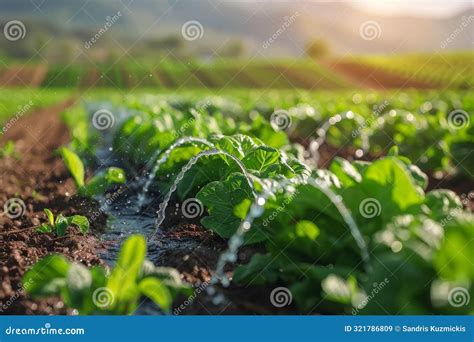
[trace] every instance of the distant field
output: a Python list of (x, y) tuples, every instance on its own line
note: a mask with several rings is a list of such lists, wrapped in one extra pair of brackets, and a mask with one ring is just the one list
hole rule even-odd
[(71, 91), (68, 90), (54, 89), (14, 88), (16, 89), (1, 89), (0, 94), (0, 124), (3, 124), (8, 118), (17, 116), (20, 117), (32, 110), (38, 108), (40, 108), (55, 104), (71, 96)]
[(155, 61), (151, 60), (142, 61), (126, 60), (115, 63), (100, 63), (93, 65), (70, 64), (34, 65), (30, 64), (10, 63), (0, 68), (0, 86), (15, 87), (25, 86), (49, 88), (83, 88), (99, 87), (121, 89), (150, 88), (157, 89), (224, 89), (247, 88), (274, 89), (306, 89), (313, 90), (359, 88), (386, 89), (403, 88), (430, 89), (468, 89), (473, 86), (474, 72), (474, 53), (468, 52), (437, 54), (417, 54), (386, 56), (377, 55), (367, 56), (333, 57), (319, 63), (310, 59), (290, 60), (227, 60), (215, 62), (186, 62), (174, 60)]
[(330, 72), (312, 61), (303, 60), (295, 63), (289, 61), (261, 62), (232, 61), (208, 64), (198, 63), (165, 62), (155, 66), (130, 62), (111, 65), (101, 65), (97, 68), (83, 68), (77, 65), (62, 66), (58, 65), (50, 68), (42, 84), (43, 87), (102, 87), (125, 88), (147, 87), (166, 88), (267, 88), (288, 89), (295, 88), (314, 89), (321, 88), (325, 89), (346, 88), (351, 85), (341, 77)]
[(400, 83), (410, 83), (419, 88), (437, 88), (460, 89), (470, 89), (474, 84), (474, 54), (471, 52), (459, 52), (455, 53), (435, 54), (414, 54), (387, 56), (376, 55), (370, 56), (361, 56), (346, 58), (338, 61), (339, 65), (344, 65), (353, 71), (359, 70), (361, 74), (365, 74), (365, 78), (369, 82), (371, 76), (383, 86), (385, 84), (384, 79), (388, 77), (399, 78)]

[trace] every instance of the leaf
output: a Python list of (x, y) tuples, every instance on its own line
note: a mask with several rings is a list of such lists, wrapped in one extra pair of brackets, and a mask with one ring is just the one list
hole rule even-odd
[(146, 250), (146, 243), (144, 237), (140, 235), (131, 235), (123, 244), (120, 250), (118, 260), (108, 280), (107, 285), (114, 295), (113, 308), (119, 312), (126, 313), (133, 312), (137, 304), (137, 297), (139, 293), (136, 282), (141, 270), (145, 258)]
[(269, 254), (265, 255), (259, 254), (254, 254), (247, 265), (237, 267), (233, 275), (233, 280), (238, 283), (243, 283), (253, 285), (259, 285), (267, 283), (272, 283), (276, 281), (278, 277), (278, 269), (279, 265), (275, 261), (273, 256)]
[(432, 213), (433, 218), (440, 220), (447, 217), (454, 210), (460, 210), (463, 206), (461, 199), (457, 195), (457, 194), (450, 190), (440, 189), (436, 189), (426, 194), (425, 203), (430, 209)]
[(344, 159), (339, 157), (335, 157), (331, 164), (329, 169), (346, 187), (359, 183), (362, 179), (362, 177), (358, 170), (354, 167), (351, 163)]
[(46, 214), (50, 224), (53, 226), (54, 226), (54, 216), (50, 209), (46, 208), (45, 207), (44, 211)]
[(383, 228), (383, 222), (390, 222), (394, 216), (405, 214), (417, 214), (421, 212), (421, 205), (424, 201), (424, 195), (422, 191), (415, 181), (406, 165), (400, 161), (397, 157), (387, 157), (374, 162), (367, 167), (362, 175), (363, 179), (359, 184), (350, 187), (341, 192), (345, 203), (365, 232), (369, 232), (373, 229), (379, 229)]
[(55, 226), (56, 234), (59, 236), (64, 236), (66, 233), (67, 229), (69, 225), (69, 220), (61, 214), (60, 214), (56, 217)]
[(84, 186), (85, 172), (84, 166), (81, 160), (77, 154), (67, 148), (67, 147), (63, 146), (58, 149), (58, 153), (59, 152), (64, 162), (66, 167), (72, 176), (75, 182), (78, 189)]
[(123, 184), (126, 180), (125, 172), (121, 168), (111, 167), (104, 171), (100, 172), (89, 180), (86, 185), (79, 189), (80, 195), (90, 197), (97, 195), (102, 194), (114, 184)]
[[(226, 180), (221, 182), (217, 181), (210, 183), (200, 190), (196, 197), (207, 207), (209, 215), (201, 219), (201, 223), (205, 228), (213, 230), (223, 238), (230, 238), (238, 228), (241, 222), (241, 218), (235, 215), (234, 208), (242, 204), (244, 200), (253, 200), (254, 197), (245, 177), (239, 173), (235, 173)], [(246, 243), (252, 243), (264, 240), (266, 238), (257, 227), (253, 227), (253, 234), (246, 234)]]
[(68, 224), (71, 225), (76, 225), (79, 229), (82, 234), (86, 234), (89, 230), (89, 227), (90, 225), (88, 220), (87, 217), (79, 215), (75, 215), (73, 216), (68, 218)]
[(321, 282), (321, 286), (326, 296), (326, 299), (344, 304), (351, 304), (352, 298), (357, 294), (357, 287), (350, 283), (353, 282), (355, 278), (349, 278), (347, 281), (341, 277), (334, 274), (332, 274), (327, 277)]
[(44, 223), (45, 224), (41, 224), (36, 230), (37, 232), (42, 233), (50, 233), (54, 230), (52, 226), (48, 224)]
[(80, 264), (72, 263), (69, 268), (66, 279), (66, 286), (63, 292), (63, 298), (67, 306), (72, 308), (81, 309), (85, 306), (86, 302), (92, 300), (87, 295), (90, 291), (92, 283), (92, 277), (91, 273), (87, 268)]
[(474, 268), (471, 262), (474, 260), (474, 215), (470, 213), (464, 213), (460, 212), (450, 214), (442, 221), (445, 222), (445, 236), (439, 249), (436, 253), (434, 260), (435, 267), (440, 275), (447, 280), (462, 282), (471, 282), (474, 278)]
[(279, 160), (280, 154), (276, 149), (266, 146), (258, 146), (245, 156), (242, 161), (246, 168), (256, 171), (263, 174), (270, 166), (277, 164)]
[(138, 286), (142, 294), (149, 298), (162, 309), (167, 312), (169, 312), (171, 307), (172, 301), (172, 295), (168, 289), (159, 279), (151, 277), (144, 278), (146, 279), (141, 280)]
[(27, 292), (34, 297), (40, 297), (52, 295), (57, 295), (66, 284), (66, 279), (70, 266), (68, 261), (63, 256), (57, 255), (49, 255), (39, 261), (29, 270), (24, 274), (23, 281), (24, 287)]
[(387, 153), (388, 156), (398, 156), (399, 154), (399, 147), (396, 145), (395, 145), (391, 147)]
[(105, 177), (105, 178), (109, 184), (121, 184), (125, 183), (126, 179), (125, 171), (120, 168), (114, 167), (110, 167), (106, 170)]
[(295, 237), (307, 239), (314, 241), (319, 236), (320, 232), (319, 228), (312, 222), (306, 220), (302, 220), (297, 223), (295, 229)]

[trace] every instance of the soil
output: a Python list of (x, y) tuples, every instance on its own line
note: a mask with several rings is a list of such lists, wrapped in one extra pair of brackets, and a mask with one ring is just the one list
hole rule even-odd
[(20, 66), (12, 66), (7, 69), (3, 71), (3, 73), (0, 78), (0, 86), (34, 86), (32, 87), (40, 86), (45, 78), (47, 71), (47, 67), (43, 65), (31, 66), (22, 65)]
[[(75, 213), (90, 216), (98, 205), (91, 200), (78, 198), (71, 195), (75, 192), (74, 185), (61, 160), (53, 154), (54, 149), (69, 142), (68, 128), (59, 120), (59, 115), (64, 109), (73, 104), (73, 99), (50, 108), (40, 110), (22, 118), (1, 137), (0, 146), (9, 140), (13, 140), (19, 153), (18, 157), (8, 157), (0, 159), (0, 202), (2, 206), (0, 217), (0, 296), (0, 314), (65, 314), (70, 312), (58, 298), (52, 298), (34, 301), (24, 293), (21, 283), (22, 276), (29, 267), (41, 258), (50, 253), (62, 253), (69, 259), (90, 266), (102, 263), (98, 257), (99, 251), (103, 247), (94, 233), (84, 236), (73, 228), (67, 236), (58, 238), (52, 234), (39, 234), (33, 228), (46, 220), (43, 209), (47, 207), (55, 213), (63, 212), (66, 216)], [(14, 198), (19, 199), (25, 205), (16, 216), (2, 208), (5, 202)], [(93, 233), (96, 227), (105, 225), (105, 217), (100, 216), (91, 224)]]
[(358, 87), (365, 88), (382, 90), (389, 89), (402, 89), (406, 88), (425, 89), (434, 89), (438, 88), (438, 84), (432, 84), (413, 79), (368, 65), (363, 64), (353, 61), (324, 61), (322, 64), (327, 68), (337, 73), (346, 78)]

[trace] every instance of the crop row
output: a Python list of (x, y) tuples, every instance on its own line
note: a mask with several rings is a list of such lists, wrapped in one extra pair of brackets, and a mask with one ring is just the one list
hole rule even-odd
[(100, 65), (96, 68), (85, 67), (77, 64), (52, 66), (48, 71), (42, 86), (53, 87), (88, 87), (92, 86), (101, 87), (124, 88), (150, 87), (159, 88), (235, 88), (239, 87), (250, 88), (320, 88), (327, 89), (344, 88), (349, 85), (346, 81), (310, 61), (300, 61), (296, 62), (284, 61), (277, 61), (272, 63), (258, 62), (245, 63), (238, 61), (217, 62), (210, 64), (189, 63), (185, 64), (178, 61), (172, 62), (163, 62), (156, 64), (132, 62)]
[(355, 60), (359, 63), (371, 66), (392, 72), (398, 75), (402, 75), (412, 80), (416, 80), (431, 84), (435, 87), (448, 88), (468, 89), (472, 87), (472, 80), (474, 77), (474, 69), (471, 61), (473, 57), (472, 53), (468, 52), (456, 52), (458, 53), (435, 54), (428, 56), (419, 54), (392, 56), (370, 56), (356, 57)]
[[(393, 145), (387, 156), (370, 161), (350, 161), (336, 157), (327, 169), (317, 168), (302, 146), (291, 142), (291, 138), (275, 118), (268, 120), (255, 109), (265, 108), (262, 102), (245, 102), (255, 110), (241, 107), (237, 101), (220, 98), (146, 96), (131, 98), (119, 105), (104, 102), (89, 105), (87, 112), (78, 108), (74, 114), (73, 148), (85, 156), (105, 141), (112, 141), (114, 154), (129, 168), (125, 172), (137, 173), (145, 169), (152, 174), (143, 178), (151, 181), (149, 196), (160, 198), (155, 229), (166, 229), (166, 208), (168, 202), (185, 203), (191, 200), (205, 209), (199, 219), (202, 226), (229, 241), (229, 249), (220, 255), (214, 280), (226, 287), (229, 282), (249, 286), (284, 287), (301, 313), (404, 314), (473, 314), (474, 306), (468, 299), (474, 292), (473, 283), (474, 217), (462, 208), (471, 201), (448, 190), (427, 191), (428, 177)], [(237, 252), (241, 244), (256, 244), (261, 247), (248, 263), (241, 264)], [(230, 280), (223, 271), (226, 263), (239, 263)], [(307, 105), (301, 104), (297, 107), (305, 113), (311, 112)], [(269, 99), (265, 104), (275, 113), (274, 103)], [(274, 98), (286, 104), (296, 99)], [(296, 119), (298, 111), (285, 107)], [(405, 121), (406, 128), (413, 124)]]

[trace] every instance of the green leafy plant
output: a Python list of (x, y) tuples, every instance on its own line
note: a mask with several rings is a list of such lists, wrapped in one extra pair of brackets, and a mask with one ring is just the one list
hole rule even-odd
[(113, 185), (125, 183), (126, 179), (125, 173), (122, 169), (115, 167), (110, 167), (105, 170), (100, 172), (94, 176), (86, 183), (85, 178), (85, 167), (78, 155), (66, 147), (64, 146), (58, 149), (58, 153), (61, 155), (66, 167), (72, 176), (78, 190), (78, 194), (81, 196), (90, 197), (100, 194), (104, 192)]
[(140, 297), (144, 296), (149, 298), (164, 311), (170, 312), (173, 299), (178, 293), (190, 293), (189, 287), (182, 283), (176, 270), (170, 268), (156, 267), (146, 259), (146, 241), (142, 235), (132, 235), (122, 245), (116, 265), (110, 272), (99, 266), (88, 269), (82, 265), (70, 262), (60, 255), (50, 255), (37, 262), (24, 276), (23, 281), (31, 285), (26, 289), (29, 295), (35, 298), (41, 298), (57, 295), (61, 296), (67, 306), (76, 309), (82, 315), (98, 314), (107, 315), (126, 315), (131, 314), (137, 309)]
[[(474, 289), (471, 282), (474, 268), (463, 260), (469, 260), (472, 248), (468, 247), (474, 233), (474, 216), (462, 211), (461, 199), (451, 191), (441, 190), (425, 193), (423, 187), (426, 176), (418, 170), (414, 174), (413, 167), (407, 158), (399, 156), (395, 147), (390, 152), (391, 156), (379, 159), (371, 163), (349, 162), (337, 157), (329, 168), (333, 179), (328, 185), (342, 200), (357, 223), (371, 251), (370, 272), (364, 269), (360, 251), (341, 216), (323, 192), (309, 184), (302, 184), (297, 187), (294, 194), (281, 194), (276, 197), (276, 205), (281, 207), (286, 202), (284, 213), (273, 216), (273, 220), (266, 230), (266, 253), (254, 255), (249, 264), (238, 267), (234, 274), (234, 281), (246, 284), (258, 285), (282, 283), (287, 284), (299, 308), (304, 312), (313, 309), (317, 304), (322, 312), (350, 312), (354, 304), (361, 314), (410, 313), (451, 312), (448, 303), (438, 304), (430, 298), (440, 297), (439, 291), (443, 288), (461, 286), (472, 293)], [(366, 298), (373, 290), (373, 284), (383, 282), (383, 293), (376, 300), (358, 304), (357, 298)], [(275, 210), (275, 204), (269, 203), (262, 218), (271, 217)], [(467, 305), (456, 312), (465, 314), (474, 312), (474, 305)], [(427, 290), (424, 284), (431, 284), (432, 288)], [(259, 229), (258, 222), (254, 229)]]
[(48, 219), (48, 223), (43, 223), (37, 228), (37, 232), (44, 233), (50, 233), (54, 232), (57, 236), (64, 236), (71, 225), (77, 226), (82, 234), (86, 234), (89, 230), (90, 225), (87, 217), (79, 215), (75, 215), (68, 217), (64, 216), (60, 213), (56, 218), (50, 209), (45, 208), (44, 210), (46, 214)]
[[(162, 193), (169, 190), (186, 164), (199, 153), (212, 148), (223, 153), (199, 159), (180, 181), (170, 201), (194, 197), (205, 207), (200, 216), (201, 225), (226, 239), (232, 238), (245, 217), (252, 213), (253, 222), (243, 237), (243, 243), (254, 243), (257, 251), (249, 261), (235, 269), (232, 280), (240, 284), (270, 287), (285, 286), (290, 290), (299, 312), (342, 313), (379, 314), (461, 314), (474, 313), (473, 301), (457, 308), (449, 302), (449, 290), (459, 288), (474, 297), (473, 270), (471, 263), (474, 237), (474, 217), (462, 208), (470, 204), (449, 190), (428, 191), (427, 170), (449, 172), (462, 169), (470, 175), (471, 161), (466, 157), (472, 144), (471, 126), (451, 128), (446, 118), (450, 106), (472, 112), (473, 96), (469, 93), (423, 93), (409, 92), (402, 95), (367, 93), (322, 94), (282, 92), (267, 98), (233, 94), (233, 99), (212, 98), (199, 116), (196, 111), (204, 101), (201, 96), (130, 98), (127, 104), (130, 115), (114, 132), (114, 153), (128, 161), (131, 167), (140, 170), (151, 161), (164, 156), (163, 152), (180, 137), (197, 137), (205, 140), (203, 144), (188, 144), (177, 147), (165, 159), (157, 171), (154, 184)], [(309, 142), (304, 138), (315, 135), (324, 136), (329, 147), (360, 146), (366, 137), (370, 142), (370, 162), (334, 158), (327, 170), (305, 163), (309, 152), (302, 146), (288, 141)], [(269, 121), (276, 108), (283, 108), (288, 112), (290, 127), (282, 131), (275, 130)], [(109, 285), (123, 300), (123, 308), (133, 306), (120, 291), (116, 274)], [(265, 195), (264, 208), (251, 205), (257, 194)], [(333, 113), (354, 112), (359, 120), (346, 120)]]

